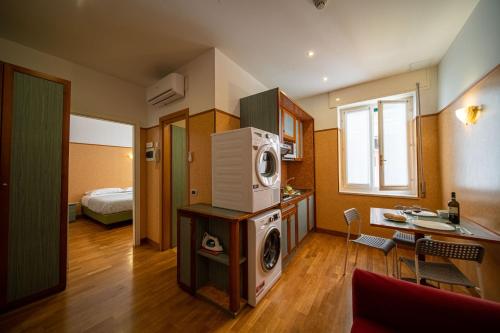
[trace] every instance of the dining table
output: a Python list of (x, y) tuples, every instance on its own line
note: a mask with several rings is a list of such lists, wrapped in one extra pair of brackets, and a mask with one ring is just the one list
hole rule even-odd
[[(479, 242), (500, 243), (500, 235), (497, 233), (484, 227), (465, 217), (461, 216), (459, 225), (451, 224), (448, 219), (444, 219), (439, 217), (423, 216), (418, 216), (405, 213), (401, 210), (380, 208), (370, 208), (370, 226), (375, 227), (397, 230), (408, 233), (413, 233), (415, 236), (415, 240), (422, 238), (426, 235), (433, 235)], [(413, 223), (415, 220), (424, 220), (444, 223), (449, 226), (451, 230), (438, 230), (419, 226)], [(398, 215), (402, 215), (406, 217), (406, 222), (397, 222), (388, 220), (384, 216), (385, 212)]]
[[(439, 236), (479, 242), (500, 243), (500, 235), (497, 233), (482, 226), (467, 218), (461, 216), (459, 225), (451, 224), (448, 219), (444, 219), (438, 216), (420, 216), (407, 213), (403, 210), (379, 208), (370, 208), (370, 226), (388, 229), (398, 230), (402, 232), (411, 233), (415, 234), (415, 241), (429, 235)], [(450, 230), (440, 230), (422, 227), (413, 223), (417, 220), (423, 220), (435, 222), (440, 222), (446, 224)], [(383, 216), (387, 213), (406, 216), (406, 222), (399, 222), (388, 220)], [(418, 260), (425, 261), (425, 255), (419, 255)], [(419, 281), (422, 284), (428, 285), (424, 278)], [(414, 281), (412, 278), (406, 280)]]

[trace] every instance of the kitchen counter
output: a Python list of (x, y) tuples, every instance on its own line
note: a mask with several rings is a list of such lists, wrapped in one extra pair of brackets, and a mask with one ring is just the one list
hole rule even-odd
[(282, 200), (284, 199), (281, 200), (280, 207), (282, 209), (298, 202), (309, 196), (314, 193), (314, 190), (310, 189), (299, 190), (302, 192), (300, 194), (292, 196), (290, 199)]

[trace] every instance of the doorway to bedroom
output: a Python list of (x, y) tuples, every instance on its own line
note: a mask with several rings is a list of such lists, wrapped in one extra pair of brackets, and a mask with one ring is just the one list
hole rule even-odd
[(133, 249), (133, 199), (134, 129), (133, 125), (77, 115), (71, 115), (70, 122), (69, 164), (68, 175), (68, 246), (71, 258), (84, 258), (89, 255), (95, 259), (104, 249), (108, 256), (115, 247), (122, 250), (126, 248)]

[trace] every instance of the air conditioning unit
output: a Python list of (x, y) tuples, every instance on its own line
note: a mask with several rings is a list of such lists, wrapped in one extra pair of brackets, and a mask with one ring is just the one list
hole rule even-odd
[(152, 105), (156, 106), (165, 105), (170, 103), (180, 98), (184, 97), (185, 88), (184, 83), (184, 76), (177, 73), (173, 73), (168, 75), (149, 88), (147, 90), (147, 102)]

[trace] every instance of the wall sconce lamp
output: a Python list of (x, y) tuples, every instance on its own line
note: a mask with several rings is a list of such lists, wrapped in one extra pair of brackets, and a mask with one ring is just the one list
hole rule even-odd
[(462, 108), (456, 110), (455, 113), (456, 117), (463, 123), (466, 125), (474, 124), (479, 116), (479, 112), (483, 109), (481, 105), (477, 106), (469, 106)]
[(131, 152), (127, 154), (127, 157), (131, 160), (133, 160), (133, 152), (132, 154)]

